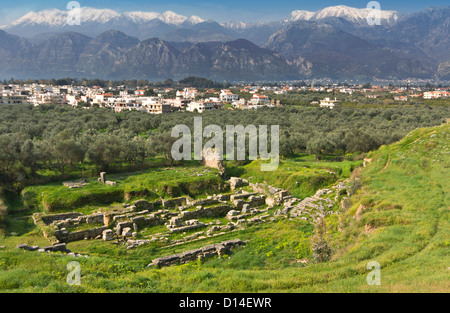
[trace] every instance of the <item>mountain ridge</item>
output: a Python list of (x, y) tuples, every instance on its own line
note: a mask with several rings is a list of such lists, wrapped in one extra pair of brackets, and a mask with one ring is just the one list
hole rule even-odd
[(310, 21), (298, 21), (283, 28), (272, 35), (264, 47), (277, 52), (285, 59), (299, 70), (299, 73), (311, 77), (322, 77), (326, 75), (332, 78), (340, 78), (375, 77), (379, 76), (392, 77), (406, 77), (412, 74), (417, 77), (426, 77), (431, 69), (427, 69), (416, 60), (400, 56), (385, 48), (364, 40), (356, 36), (347, 33), (329, 24)]
[(158, 80), (170, 78), (181, 79), (188, 76), (195, 75), (206, 77), (218, 80), (271, 80), (294, 79), (295, 73), (284, 60), (277, 53), (260, 47), (244, 39), (224, 42), (202, 43), (185, 43), (183, 49), (174, 44), (155, 37), (143, 41), (119, 31), (111, 30), (93, 38), (74, 32), (70, 32), (54, 35), (37, 44), (33, 44), (23, 38), (0, 31), (0, 77), (17, 76), (29, 78), (78, 77), (110, 79), (141, 79)]
[[(369, 26), (367, 22), (367, 17), (373, 10), (369, 8), (365, 8), (361, 9), (349, 7), (344, 5), (335, 6), (329, 7), (313, 12), (301, 10), (292, 11), (290, 17), (284, 21), (297, 21), (301, 20), (314, 21), (320, 21), (325, 20), (329, 18), (342, 18), (351, 22), (354, 22), (362, 25)], [(380, 20), (381, 24), (386, 24), (391, 25), (397, 21), (399, 16), (398, 11), (392, 11), (380, 10)]]

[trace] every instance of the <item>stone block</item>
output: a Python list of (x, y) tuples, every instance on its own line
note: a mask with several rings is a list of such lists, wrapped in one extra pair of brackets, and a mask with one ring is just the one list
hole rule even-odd
[(122, 232), (122, 236), (129, 237), (133, 236), (132, 235), (132, 232), (130, 227), (125, 227)]

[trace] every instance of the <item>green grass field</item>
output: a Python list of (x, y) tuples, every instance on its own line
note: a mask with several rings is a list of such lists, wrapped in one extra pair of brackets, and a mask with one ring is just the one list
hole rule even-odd
[[(333, 251), (331, 262), (311, 263), (311, 237), (315, 227), (305, 221), (280, 219), (216, 238), (210, 238), (178, 247), (162, 249), (156, 243), (130, 250), (101, 241), (81, 241), (68, 244), (68, 248), (79, 253), (88, 254), (90, 258), (72, 258), (59, 253), (49, 254), (20, 251), (14, 246), (21, 243), (49, 245), (35, 227), (24, 228), (25, 234), (14, 236), (9, 234), (0, 241), (6, 248), (0, 250), (0, 292), (370, 292), (450, 292), (449, 247), (450, 222), (449, 217), (450, 199), (449, 168), (450, 164), (449, 143), (450, 124), (415, 131), (399, 142), (370, 153), (367, 157), (372, 160), (365, 168), (356, 169), (351, 176), (353, 194), (340, 214), (326, 217), (326, 239)], [(318, 163), (307, 157), (300, 157), (280, 164), (279, 173), (258, 174), (256, 163), (232, 169), (245, 177), (286, 188), (299, 195), (309, 195), (311, 190), (295, 188), (302, 175), (333, 175), (326, 172), (341, 167), (334, 179), (350, 177), (350, 170), (362, 163), (358, 161)], [(250, 240), (246, 246), (237, 250), (228, 258), (215, 258), (202, 263), (194, 262), (189, 264), (159, 269), (149, 269), (145, 266), (154, 258), (234, 238)], [(81, 263), (81, 286), (71, 286), (66, 283), (67, 265), (71, 260)], [(381, 267), (381, 285), (369, 285), (365, 279), (372, 269), (367, 269), (367, 263), (377, 261)], [(110, 177), (127, 186), (139, 187), (144, 178), (125, 178), (121, 181), (118, 177)], [(315, 187), (327, 184), (328, 180), (321, 181)]]

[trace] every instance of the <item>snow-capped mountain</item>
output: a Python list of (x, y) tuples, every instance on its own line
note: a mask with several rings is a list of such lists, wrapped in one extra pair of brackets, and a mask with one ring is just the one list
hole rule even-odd
[(165, 23), (175, 25), (179, 25), (183, 23), (187, 22), (191, 24), (196, 24), (204, 22), (205, 20), (197, 16), (186, 17), (171, 11), (167, 11), (163, 13), (149, 12), (133, 11), (135, 12), (124, 12), (123, 15), (126, 18), (138, 24), (142, 24), (157, 19)]
[(286, 19), (286, 21), (290, 21), (307, 20), (311, 20), (316, 13), (314, 12), (307, 11), (303, 10), (294, 10), (296, 11), (292, 11), (290, 17)]
[(244, 29), (248, 27), (249, 25), (248, 23), (236, 21), (230, 21), (232, 22), (221, 23), (222, 26), (231, 29)]
[(108, 9), (100, 9), (85, 7), (80, 8), (80, 25), (74, 25), (69, 21), (77, 21), (73, 17), (72, 11), (66, 10), (50, 9), (37, 12), (32, 11), (10, 24), (5, 26), (0, 26), (0, 28), (12, 34), (29, 38), (48, 33), (78, 32), (88, 36), (96, 36), (103, 32), (110, 30), (118, 30), (132, 36), (135, 36), (142, 40), (153, 37), (161, 37), (177, 29), (190, 28), (207, 21), (195, 15), (189, 17), (183, 16), (171, 11), (167, 11), (162, 13), (137, 11), (127, 12), (119, 12)]
[[(159, 20), (167, 24), (179, 25), (187, 21), (192, 24), (202, 23), (204, 20), (197, 16), (186, 17), (171, 11), (167, 11), (163, 13), (151, 12), (142, 12), (138, 11), (132, 12), (126, 12), (120, 13), (116, 11), (108, 9), (98, 9), (86, 7), (80, 8), (80, 19), (81, 23), (96, 23), (103, 24), (120, 21), (125, 21), (140, 24), (146, 23), (153, 20)], [(56, 9), (50, 9), (37, 12), (31, 11), (5, 28), (9, 28), (31, 26), (38, 26), (63, 27), (68, 25), (67, 20), (70, 11), (63, 11)]]
[(199, 24), (204, 22), (207, 21), (197, 16), (193, 15), (183, 22), (184, 23), (197, 24)]
[[(195, 15), (190, 17), (183, 16), (171, 11), (167, 11), (162, 13), (137, 11), (121, 13), (110, 9), (99, 9), (87, 7), (80, 8), (80, 19), (81, 23), (106, 25), (105, 24), (129, 25), (131, 24), (140, 25), (152, 22), (158, 21), (175, 26), (179, 26), (184, 23), (190, 25), (194, 25), (207, 21)], [(362, 24), (367, 23), (367, 17), (371, 10), (366, 8), (360, 9), (341, 5), (339, 6), (328, 7), (316, 12), (301, 10), (294, 11), (282, 22), (287, 23), (300, 20), (315, 21), (326, 20), (332, 18), (341, 18), (356, 24)], [(37, 12), (31, 11), (11, 24), (0, 27), (5, 30), (18, 29), (30, 27), (46, 27), (50, 29), (54, 29), (68, 26), (67, 21), (69, 11), (54, 9), (50, 9)], [(221, 23), (222, 26), (229, 29), (245, 29), (251, 27), (260, 26), (267, 22), (257, 21), (250, 23), (245, 23), (238, 21), (231, 21), (233, 22)], [(388, 11), (380, 10), (380, 16), (382, 24), (394, 24), (398, 18), (398, 13), (395, 11)]]
[(158, 19), (159, 18), (161, 14), (154, 12), (148, 12), (135, 11), (131, 12), (124, 12), (123, 15), (125, 18), (138, 24), (144, 23), (154, 19)]
[[(339, 6), (327, 7), (322, 10), (315, 12), (306, 11), (302, 10), (293, 11), (289, 17), (284, 21), (289, 22), (302, 20), (313, 21), (319, 21), (328, 19), (333, 18), (341, 18), (346, 20), (352, 23), (359, 24), (367, 24), (367, 18), (374, 10), (366, 8), (360, 9), (341, 5)], [(398, 12), (394, 11), (380, 10), (380, 20), (382, 24), (394, 24), (398, 19)]]

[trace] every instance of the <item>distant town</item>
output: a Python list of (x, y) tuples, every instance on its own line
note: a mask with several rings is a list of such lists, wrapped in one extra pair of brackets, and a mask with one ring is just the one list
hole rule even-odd
[(157, 87), (145, 85), (132, 87), (126, 85), (110, 86), (87, 86), (80, 84), (65, 85), (34, 83), (9, 83), (5, 81), (0, 86), (0, 105), (29, 104), (36, 106), (47, 104), (60, 104), (86, 108), (93, 107), (100, 107), (109, 108), (118, 113), (125, 110), (136, 110), (143, 111), (153, 114), (164, 114), (177, 111), (184, 111), (201, 113), (209, 110), (232, 109), (253, 109), (291, 104), (289, 100), (296, 95), (313, 95), (309, 104), (323, 107), (332, 108), (339, 105), (344, 101), (351, 102), (356, 102), (363, 97), (367, 99), (384, 99), (384, 104), (400, 104), (415, 100), (426, 100), (445, 99), (450, 97), (450, 87), (418, 86), (395, 86), (391, 84), (387, 86), (379, 86), (368, 84), (320, 84), (316, 86), (314, 82), (297, 84), (249, 84), (235, 85), (224, 88), (168, 87)]

